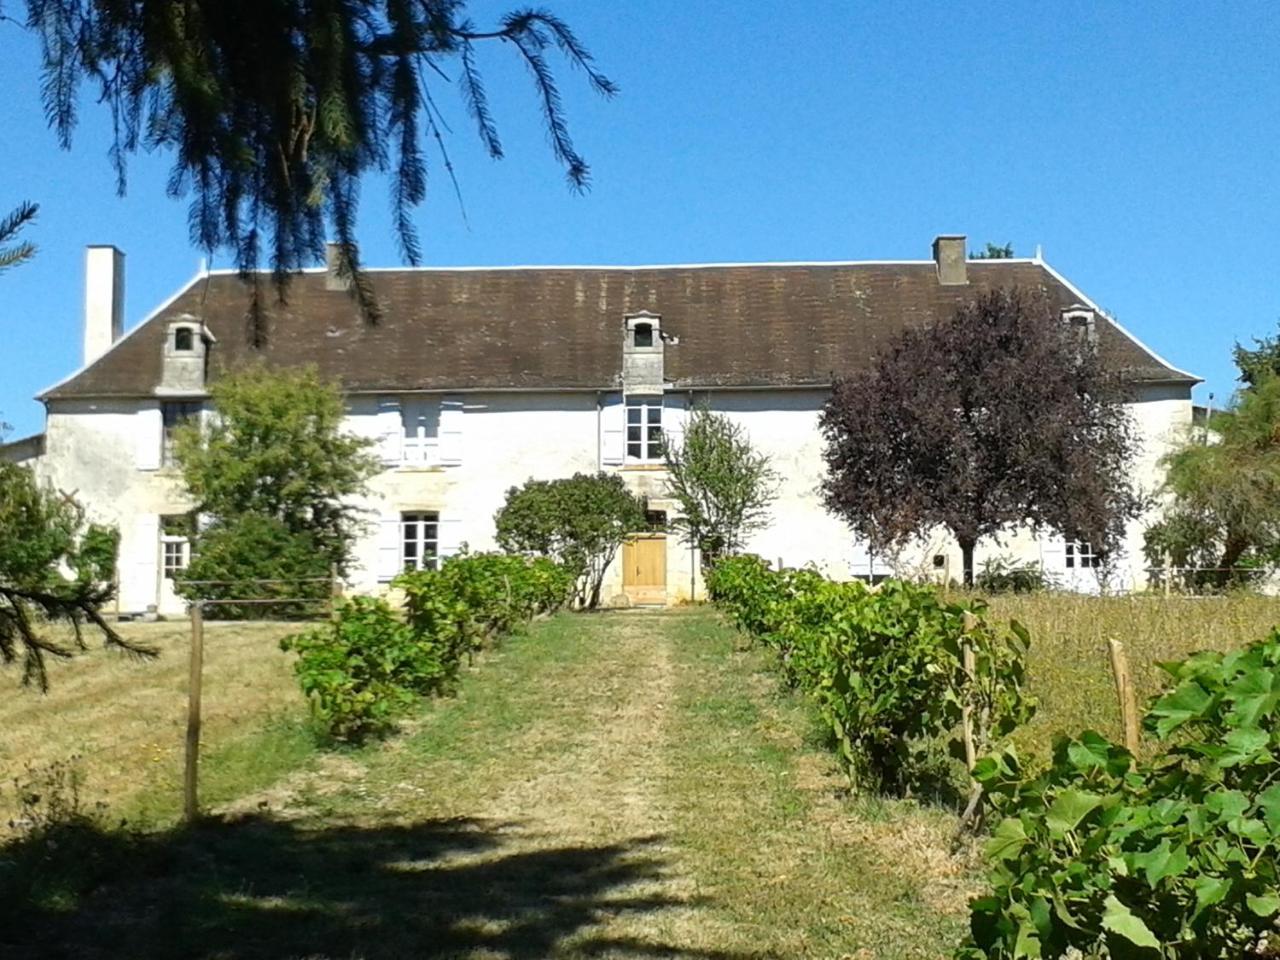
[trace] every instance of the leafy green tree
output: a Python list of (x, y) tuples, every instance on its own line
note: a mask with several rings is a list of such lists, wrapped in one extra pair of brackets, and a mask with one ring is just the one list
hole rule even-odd
[(982, 260), (987, 259), (1012, 259), (1015, 255), (1012, 243), (1007, 243), (1003, 246), (988, 242), (983, 251), (971, 251), (969, 257), (972, 259)]
[(28, 26), (41, 40), (44, 108), (64, 148), (70, 145), (86, 80), (112, 112), (115, 134), (111, 155), (123, 193), (128, 156), (141, 147), (175, 154), (168, 188), (173, 195), (191, 194), (190, 225), (193, 242), (210, 250), (227, 248), (246, 272), (267, 257), (281, 286), (293, 270), (322, 258), (327, 230), (343, 247), (356, 280), (351, 290), (371, 318), (378, 308), (354, 252), (360, 182), (369, 174), (388, 175), (396, 233), (406, 260), (417, 264), (421, 249), (411, 212), (427, 197), (430, 151), (439, 150), (439, 168), (454, 178), (444, 136), (450, 131), (434, 100), (447, 84), (460, 93), (486, 151), (495, 159), (504, 155), (479, 63), (481, 46), (501, 46), (527, 67), (553, 152), (574, 189), (586, 188), (590, 171), (570, 135), (549, 53), (556, 50), (606, 98), (617, 91), (567, 24), (547, 10), (526, 9), (506, 14), (490, 29), (475, 25), (465, 0), (220, 0), (216, 3), (174, 3), (169, 0), (26, 0)]
[(498, 543), (506, 551), (546, 556), (564, 565), (577, 580), (575, 602), (590, 609), (598, 606), (604, 573), (627, 536), (646, 527), (645, 503), (628, 490), (619, 475), (600, 472), (552, 480), (530, 480), (507, 491), (506, 500), (495, 516)]
[(827, 506), (877, 549), (903, 545), (939, 526), (949, 530), (962, 548), (965, 585), (973, 585), (975, 544), (981, 539), (1022, 524), (1053, 529), (1070, 539), (1088, 541), (1104, 554), (1120, 544), (1126, 520), (1137, 516), (1143, 503), (1127, 479), (1135, 444), (1133, 425), (1123, 404), (1124, 386), (1119, 374), (1108, 371), (1095, 351), (1041, 294), (1017, 290), (998, 290), (982, 295), (939, 323), (908, 329), (886, 348), (869, 371), (837, 380), (821, 417), (828, 474), (823, 486)]
[(17, 237), (21, 230), (34, 221), (38, 212), (38, 205), (24, 201), (12, 212), (0, 219), (0, 273), (29, 260), (35, 255), (36, 249), (35, 245), (28, 241), (17, 241)]
[(722, 556), (740, 551), (750, 533), (768, 526), (770, 505), (776, 497), (777, 473), (771, 469), (768, 457), (754, 449), (743, 427), (724, 415), (699, 406), (693, 410), (680, 445), (666, 448), (668, 493), (680, 504), (680, 515), (672, 519), (669, 525), (699, 550), (702, 569), (707, 570)]
[(1254, 387), (1269, 377), (1280, 376), (1280, 334), (1271, 337), (1253, 338), (1254, 348), (1249, 350), (1237, 341), (1233, 349), (1233, 359), (1240, 372), (1238, 379), (1249, 388)]
[(1155, 567), (1169, 560), (1174, 567), (1207, 568), (1198, 573), (1191, 570), (1184, 579), (1193, 584), (1222, 586), (1249, 578), (1248, 569), (1280, 559), (1280, 376), (1264, 374), (1254, 387), (1240, 392), (1230, 406), (1205, 427), (1210, 437), (1189, 437), (1181, 447), (1165, 457), (1167, 502), (1161, 519), (1147, 530), (1145, 537), (1146, 558)]
[[(99, 609), (113, 597), (118, 534), (114, 528), (85, 523), (83, 508), (73, 499), (38, 483), (29, 468), (0, 460), (0, 663), (23, 662), (23, 683), (34, 683), (47, 690), (46, 656), (65, 658), (86, 647), (83, 629), (86, 623), (100, 632), (107, 644), (136, 654), (153, 655), (152, 649), (123, 639), (102, 616)], [(47, 627), (67, 623), (75, 636), (71, 646), (48, 636)]]
[(186, 580), (216, 580), (241, 578), (288, 579), (301, 575), (326, 576), (332, 563), (344, 572), (361, 525), (358, 509), (349, 502), (380, 467), (366, 451), (372, 441), (343, 432), (344, 400), (337, 384), (322, 380), (314, 368), (271, 369), (256, 364), (215, 381), (210, 391), (214, 413), (205, 424), (188, 423), (175, 436), (175, 455), (203, 526), (196, 535), (196, 556), (186, 574)]

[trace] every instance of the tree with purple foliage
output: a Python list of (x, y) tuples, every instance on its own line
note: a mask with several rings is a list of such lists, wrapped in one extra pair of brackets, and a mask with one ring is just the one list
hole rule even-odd
[(1126, 521), (1140, 513), (1141, 499), (1127, 479), (1137, 436), (1123, 403), (1126, 391), (1122, 372), (1107, 369), (1096, 348), (1091, 326), (1067, 322), (1041, 292), (1012, 289), (985, 292), (939, 323), (905, 330), (865, 373), (837, 379), (821, 418), (828, 474), (822, 486), (827, 507), (876, 549), (901, 546), (939, 526), (953, 534), (962, 551), (965, 584), (972, 585), (977, 541), (1024, 524), (1090, 543), (1104, 553), (1118, 548)]

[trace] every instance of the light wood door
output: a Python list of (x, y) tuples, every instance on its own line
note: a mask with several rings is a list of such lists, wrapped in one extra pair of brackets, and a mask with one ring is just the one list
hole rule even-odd
[(666, 559), (667, 551), (666, 536), (659, 534), (644, 534), (634, 536), (623, 544), (623, 580), (624, 592), (632, 604), (652, 604), (661, 605), (666, 603)]

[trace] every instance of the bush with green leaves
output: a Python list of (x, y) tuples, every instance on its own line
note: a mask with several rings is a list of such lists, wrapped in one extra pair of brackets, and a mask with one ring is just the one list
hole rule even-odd
[(299, 654), (294, 668), (318, 726), (330, 737), (351, 740), (384, 730), (420, 696), (436, 692), (451, 676), (447, 652), (400, 620), (385, 601), (359, 596), (338, 606), (333, 621), (281, 640), (281, 649)]
[(545, 558), (527, 558), (499, 553), (463, 554), (445, 559), (439, 568), (407, 572), (396, 579), (395, 585), (404, 591), (406, 616), (418, 635), (432, 637), (449, 655), (454, 663), (484, 645), (488, 639), (508, 632), (537, 613), (556, 610), (566, 602), (573, 585), (573, 573)]
[(628, 490), (621, 476), (600, 472), (550, 480), (530, 480), (507, 491), (506, 500), (495, 516), (496, 536), (499, 546), (508, 552), (547, 557), (563, 565), (574, 574), (576, 586), (575, 600), (578, 604), (592, 609), (598, 605), (605, 571), (628, 536), (647, 527), (644, 502)]
[(1184, 661), (1163, 665), (1173, 684), (1151, 704), (1144, 725), (1161, 746), (1154, 758), (1143, 763), (1093, 731), (1057, 741), (1051, 767), (1035, 776), (1025, 774), (1012, 750), (982, 760), (977, 773), (1002, 817), (988, 845), (991, 892), (971, 903), (971, 935), (956, 955), (961, 958), (1144, 957), (1178, 960), (1280, 956), (1280, 630), (1264, 640), (1234, 653), (1200, 653)]
[[(331, 593), (330, 564), (314, 537), (308, 532), (291, 530), (281, 521), (271, 517), (241, 516), (215, 523), (199, 535), (199, 550), (175, 582), (176, 593), (187, 598), (211, 600), (254, 599), (254, 603), (219, 602), (209, 605), (205, 614), (212, 619), (297, 619), (314, 617), (326, 604)], [(279, 604), (263, 602), (275, 599), (290, 600)]]
[(1020, 563), (1008, 556), (997, 556), (986, 559), (975, 579), (975, 587), (980, 591), (987, 594), (1008, 593), (1018, 594), (1039, 592), (1054, 589), (1057, 585), (1051, 575), (1047, 574), (1041, 566), (1031, 563)]
[(462, 659), (498, 635), (511, 632), (538, 613), (554, 611), (565, 603), (575, 580), (569, 571), (544, 558), (531, 559), (499, 554), (466, 554), (446, 559), (440, 569), (406, 572), (394, 582), (405, 594), (405, 618), (398, 617), (385, 601), (358, 597), (339, 606), (332, 622), (284, 639), (282, 649), (299, 653), (296, 671), (319, 727), (332, 738), (351, 740), (384, 731), (420, 697), (446, 691), (455, 681)]
[[(871, 589), (859, 582), (836, 583), (811, 570), (772, 571), (759, 557), (727, 557), (714, 568), (707, 583), (712, 596), (746, 630), (776, 651), (787, 680), (811, 696), (833, 737), (841, 761), (856, 780), (889, 792), (905, 792), (922, 776), (932, 776), (930, 758), (943, 742), (957, 759), (965, 755), (959, 725), (966, 706), (971, 709), (976, 751), (984, 753), (1031, 716), (1035, 706), (1025, 691), (1025, 665), (1029, 636), (1016, 621), (1002, 627), (984, 619), (981, 601), (963, 605), (944, 602), (932, 588), (891, 580)], [(973, 671), (965, 668), (963, 646), (973, 651)]]

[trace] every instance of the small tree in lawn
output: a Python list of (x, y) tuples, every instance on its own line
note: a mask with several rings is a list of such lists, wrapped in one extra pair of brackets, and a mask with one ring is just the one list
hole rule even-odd
[(1070, 539), (1086, 540), (1105, 553), (1119, 545), (1126, 520), (1139, 514), (1142, 502), (1126, 478), (1136, 439), (1124, 405), (1122, 379), (1104, 368), (1091, 343), (1038, 293), (998, 290), (982, 295), (943, 321), (903, 332), (864, 374), (837, 380), (821, 418), (828, 471), (823, 487), (826, 505), (876, 548), (901, 545), (939, 525), (949, 530), (963, 551), (965, 584), (973, 584), (974, 545), (982, 538), (1021, 524), (1054, 529)]
[(363, 491), (364, 482), (379, 469), (376, 459), (365, 453), (372, 441), (343, 432), (344, 400), (337, 384), (324, 381), (313, 368), (274, 370), (255, 365), (218, 380), (209, 391), (216, 414), (205, 426), (194, 422), (180, 429), (175, 440), (175, 455), (202, 522), (186, 580), (244, 580), (220, 589), (180, 587), (187, 596), (327, 596), (328, 586), (281, 584), (278, 592), (249, 584), (250, 580), (291, 580), (327, 577), (332, 563), (344, 572), (362, 523), (349, 498)]
[(670, 526), (699, 550), (702, 568), (709, 569), (719, 557), (739, 551), (749, 534), (766, 526), (778, 476), (771, 468), (767, 456), (754, 450), (743, 427), (727, 417), (700, 406), (691, 413), (681, 444), (666, 449), (669, 495), (679, 503), (681, 515), (671, 520)]
[(627, 489), (620, 476), (600, 472), (547, 481), (533, 480), (508, 490), (505, 502), (495, 517), (498, 544), (506, 551), (546, 556), (565, 565), (577, 578), (575, 602), (590, 609), (598, 606), (604, 573), (627, 536), (645, 527), (646, 520), (644, 503)]
[[(38, 483), (29, 469), (0, 460), (0, 663), (23, 662), (23, 681), (47, 689), (46, 656), (65, 658), (86, 647), (83, 628), (87, 623), (101, 634), (107, 644), (136, 654), (155, 655), (150, 648), (125, 641), (98, 612), (114, 596), (113, 575), (119, 538), (116, 529), (85, 523), (82, 507), (73, 499)], [(47, 628), (56, 624), (68, 624), (75, 639), (70, 645), (48, 636)]]

